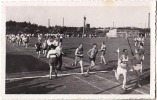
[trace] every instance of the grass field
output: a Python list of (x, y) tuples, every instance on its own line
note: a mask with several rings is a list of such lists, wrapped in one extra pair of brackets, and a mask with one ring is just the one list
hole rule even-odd
[[(145, 60), (143, 64), (143, 71), (141, 83), (143, 85), (140, 89), (135, 86), (135, 77), (132, 72), (128, 72), (128, 90), (126, 91), (121, 90), (121, 82), (116, 80), (114, 76), (114, 72), (112, 71), (113, 67), (116, 67), (117, 61), (118, 56), (116, 51), (119, 47), (121, 52), (125, 48), (129, 50), (129, 57), (132, 57), (128, 43), (126, 39), (116, 39), (94, 38), (77, 38), (63, 39), (63, 53), (64, 51), (63, 61), (62, 72), (59, 72), (59, 78), (50, 81), (47, 76), (49, 72), (48, 60), (42, 56), (39, 60), (37, 57), (34, 46), (37, 41), (37, 38), (31, 38), (28, 50), (21, 46), (22, 47), (12, 46), (7, 40), (6, 51), (7, 49), (6, 60), (6, 78), (7, 76), (6, 83), (6, 94), (15, 94), (24, 93), (33, 94), (44, 94), (48, 93), (59, 94), (112, 94), (149, 94), (150, 82), (149, 74), (150, 66), (150, 39), (146, 37), (145, 46), (146, 52), (145, 56)], [(76, 48), (78, 47), (79, 43), (83, 43), (84, 51), (84, 71), (86, 71), (89, 65), (88, 57), (86, 53), (91, 48), (93, 43), (97, 43), (99, 49), (102, 41), (105, 41), (107, 47), (107, 51), (105, 56), (107, 63), (107, 65), (100, 64), (100, 53), (98, 53), (96, 61), (97, 66), (92, 70), (93, 74), (88, 77), (84, 77), (80, 75), (80, 67), (78, 66), (74, 68), (70, 66), (74, 59), (74, 53)], [(132, 50), (134, 51), (135, 48), (133, 39), (129, 38)], [(122, 52), (119, 53), (122, 54)]]

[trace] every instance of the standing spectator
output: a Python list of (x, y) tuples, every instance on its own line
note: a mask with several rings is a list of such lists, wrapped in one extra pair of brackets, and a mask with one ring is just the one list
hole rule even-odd
[(48, 47), (47, 42), (46, 40), (45, 40), (42, 45), (43, 53), (45, 57), (47, 52), (47, 45)]
[(58, 70), (61, 71), (62, 63), (62, 59), (63, 51), (62, 53), (63, 48), (62, 47), (62, 43), (60, 41), (59, 46), (56, 47), (57, 58)]
[(39, 41), (35, 44), (36, 51), (38, 55), (38, 58), (40, 58), (41, 49), (42, 43), (41, 45), (41, 40), (37, 40)]

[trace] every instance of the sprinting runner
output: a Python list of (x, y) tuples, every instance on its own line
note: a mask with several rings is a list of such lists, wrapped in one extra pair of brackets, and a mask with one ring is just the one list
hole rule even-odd
[(16, 41), (16, 37), (13, 35), (11, 39), (11, 40), (13, 44), (14, 47)]
[(139, 50), (138, 50), (134, 57), (132, 61), (133, 61), (133, 70), (137, 78), (137, 86), (140, 87), (141, 87), (140, 82), (140, 76), (142, 68), (142, 64), (141, 63), (143, 60), (143, 56), (141, 55)]
[(97, 45), (98, 44), (94, 43), (92, 49), (90, 49), (87, 53), (89, 57), (90, 62), (91, 64), (87, 71), (87, 75), (88, 75), (91, 68), (95, 66), (95, 62), (97, 53), (98, 53)]
[(52, 49), (48, 51), (47, 57), (49, 60), (50, 71), (50, 75), (49, 79), (52, 79), (52, 72), (54, 68), (55, 72), (55, 78), (57, 78), (57, 74), (56, 61), (56, 54), (57, 54), (55, 49), (55, 45), (54, 47), (52, 44), (50, 48)]
[(36, 51), (38, 55), (38, 58), (40, 58), (41, 50), (42, 43), (41, 45), (41, 40), (37, 40), (39, 41), (35, 44)]
[(83, 70), (83, 44), (81, 44), (83, 43), (79, 44), (79, 46), (75, 51), (75, 60), (74, 64), (71, 65), (76, 66), (77, 66), (78, 62), (79, 64), (80, 62), (81, 70), (82, 75), (84, 73)]
[(119, 58), (118, 62), (118, 66), (116, 70), (114, 70), (115, 72), (115, 76), (118, 81), (119, 79), (119, 77), (122, 73), (123, 77), (123, 82), (122, 89), (125, 90), (126, 90), (126, 80), (127, 74), (128, 62), (129, 60), (128, 53), (127, 49), (123, 49), (123, 53), (121, 57)]
[(145, 50), (143, 46), (143, 43), (140, 43), (139, 48), (137, 50), (139, 54), (142, 58), (141, 65), (142, 67), (140, 71), (141, 71), (142, 74), (143, 64), (145, 52)]
[(101, 49), (98, 51), (101, 51), (101, 62), (99, 63), (104, 63), (106, 66), (106, 61), (104, 55), (105, 57), (106, 50), (106, 46), (104, 40), (102, 43)]
[(42, 45), (43, 53), (45, 57), (47, 52), (47, 45), (48, 47), (47, 42), (47, 40), (45, 40)]

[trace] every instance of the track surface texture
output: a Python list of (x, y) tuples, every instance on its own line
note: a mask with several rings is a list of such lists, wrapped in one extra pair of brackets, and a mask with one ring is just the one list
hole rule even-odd
[[(113, 68), (115, 68), (117, 64), (117, 58), (118, 58), (116, 50), (120, 47), (120, 55), (122, 54), (122, 50), (125, 48), (129, 50), (129, 57), (131, 57), (130, 49), (126, 39), (116, 39), (94, 38), (77, 38), (63, 39), (63, 50), (64, 54), (63, 57), (63, 61), (62, 72), (58, 72), (58, 79), (53, 78), (52, 80), (49, 80), (49, 72), (48, 59), (42, 55), (38, 60), (34, 45), (37, 41), (37, 38), (31, 38), (29, 45), (27, 50), (22, 46), (18, 47), (17, 44), (14, 47), (8, 40), (6, 43), (6, 94), (149, 94), (150, 92), (150, 39), (146, 37), (145, 46), (146, 51), (145, 58), (143, 65), (143, 72), (141, 75), (141, 80), (140, 82), (142, 86), (140, 89), (136, 85), (136, 78), (133, 72), (128, 72), (127, 79), (127, 90), (125, 91), (121, 90), (122, 81), (123, 77), (121, 76), (119, 81), (115, 80)], [(100, 64), (100, 53), (98, 53), (96, 61), (96, 65), (91, 71), (89, 76), (86, 77), (80, 74), (80, 66), (74, 67), (71, 66), (71, 63), (74, 62), (74, 54), (75, 50), (79, 44), (79, 43), (83, 43), (84, 51), (84, 59), (83, 57), (84, 65), (84, 69), (85, 73), (89, 66), (89, 62), (88, 57), (86, 53), (92, 46), (94, 42), (98, 44), (99, 49), (102, 41), (106, 41), (105, 42), (107, 49), (105, 57), (107, 62), (107, 65)], [(133, 50), (135, 49), (134, 40), (130, 38), (130, 43)]]

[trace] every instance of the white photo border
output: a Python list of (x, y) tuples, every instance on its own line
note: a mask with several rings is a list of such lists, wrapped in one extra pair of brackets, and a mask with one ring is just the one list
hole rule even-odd
[[(95, 100), (114, 99), (154, 99), (156, 95), (155, 91), (156, 89), (156, 84), (155, 86), (156, 78), (156, 69), (155, 62), (156, 64), (155, 58), (155, 54), (154, 56), (155, 50), (155, 19), (156, 1), (154, 0), (151, 1), (147, 0), (138, 0), (140, 1), (132, 0), (63, 0), (55, 1), (57, 0), (49, 1), (50, 0), (46, 1), (42, 0), (42, 1), (24, 1), (16, 0), (18, 1), (7, 0), (9, 1), (5, 1), (1, 2), (1, 33), (0, 42), (1, 52), (0, 56), (1, 62), (0, 60), (1, 70), (0, 68), (1, 74), (1, 83), (0, 94), (2, 99), (5, 100), (22, 100), (37, 99), (41, 100), (43, 99), (47, 100), (51, 99), (56, 100), (67, 100), (71, 99), (76, 100), (85, 100), (90, 99)], [(51, 94), (53, 95), (45, 94), (36, 94), (38, 95), (32, 94), (5, 94), (5, 78), (6, 72), (5, 74), (6, 58), (6, 44), (5, 33), (6, 29), (5, 25), (6, 19), (6, 7), (8, 6), (151, 6), (151, 11), (150, 13), (151, 21), (150, 27), (151, 25), (151, 43), (150, 50), (151, 54), (150, 73), (151, 78), (150, 83), (150, 94), (142, 95), (137, 95), (139, 94), (133, 95), (127, 94), (123, 95), (119, 94), (115, 95), (101, 94), (94, 95), (94, 94), (83, 95), (75, 94), (65, 95), (67, 94)]]

